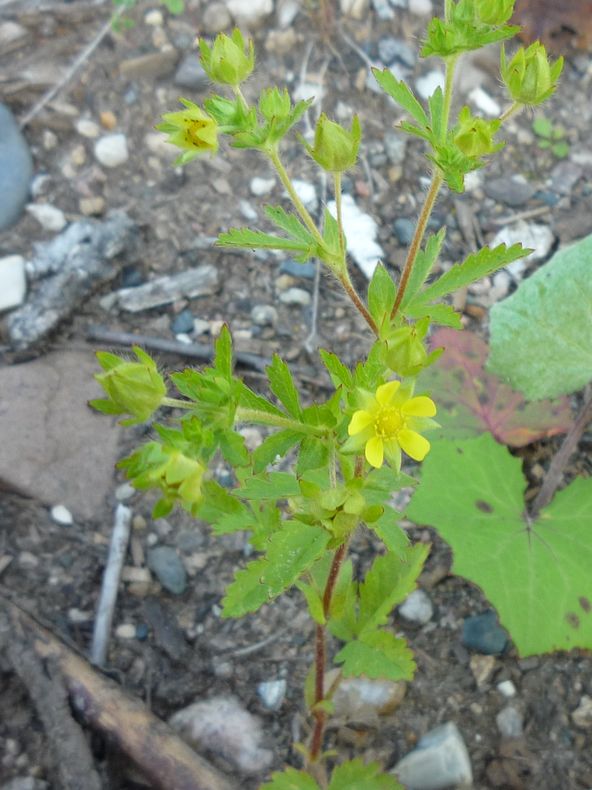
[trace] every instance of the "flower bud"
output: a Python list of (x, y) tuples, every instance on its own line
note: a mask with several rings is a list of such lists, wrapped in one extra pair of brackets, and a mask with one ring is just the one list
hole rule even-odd
[(201, 38), (199, 42), (202, 65), (207, 75), (215, 82), (236, 87), (246, 79), (253, 72), (255, 58), (253, 41), (251, 39), (246, 47), (241, 31), (235, 27), (230, 37), (222, 33), (218, 34), (211, 47)]
[(106, 352), (97, 352), (97, 358), (104, 372), (94, 375), (107, 395), (107, 400), (93, 400), (89, 404), (99, 411), (109, 414), (131, 414), (133, 419), (125, 420), (122, 424), (134, 424), (147, 421), (160, 405), (166, 394), (166, 386), (153, 360), (137, 346), (133, 348), (139, 362), (132, 362)]
[(530, 105), (536, 105), (542, 103), (555, 91), (563, 66), (563, 57), (558, 58), (552, 65), (549, 60), (544, 46), (538, 41), (525, 48), (521, 47), (508, 63), (506, 59), (505, 50), (502, 46), (501, 53), (500, 66), (502, 78), (513, 100), (519, 104)]
[(505, 24), (511, 17), (514, 10), (515, 0), (475, 0), (475, 8), (477, 19), (482, 23), (496, 26)]
[(302, 142), (310, 156), (325, 170), (329, 172), (343, 172), (354, 166), (356, 161), (361, 138), (361, 128), (358, 116), (353, 117), (351, 128), (349, 132), (337, 123), (329, 120), (323, 112), (317, 121), (314, 144), (311, 148), (301, 137)]
[(496, 144), (493, 139), (500, 126), (500, 120), (489, 121), (473, 116), (468, 107), (464, 106), (459, 114), (457, 126), (455, 130), (454, 141), (463, 154), (470, 157), (479, 157), (494, 153), (503, 147), (503, 143)]
[(424, 345), (422, 333), (417, 331), (416, 326), (403, 326), (395, 330), (387, 340), (387, 352), (386, 361), (391, 370), (402, 377), (417, 375), (425, 365), (429, 357)]

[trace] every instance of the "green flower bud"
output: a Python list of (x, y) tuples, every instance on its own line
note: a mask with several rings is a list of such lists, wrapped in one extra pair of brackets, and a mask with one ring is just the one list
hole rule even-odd
[(496, 26), (505, 24), (511, 17), (514, 10), (515, 0), (474, 0), (475, 4), (476, 17), (482, 23)]
[(107, 400), (93, 400), (89, 404), (98, 411), (108, 414), (132, 414), (132, 418), (121, 423), (129, 425), (147, 421), (158, 408), (166, 394), (166, 385), (152, 358), (138, 347), (133, 347), (138, 362), (132, 362), (106, 352), (97, 352), (97, 358), (104, 372), (94, 375), (108, 396)]
[(202, 153), (215, 153), (218, 148), (218, 127), (216, 121), (197, 105), (186, 99), (179, 100), (187, 109), (174, 113), (167, 113), (163, 115), (163, 122), (154, 128), (169, 135), (168, 142), (186, 151), (176, 160), (175, 164), (184, 164)]
[(354, 166), (356, 161), (361, 138), (361, 128), (358, 116), (354, 116), (350, 132), (345, 129), (337, 123), (329, 120), (323, 112), (319, 118), (316, 124), (314, 146), (310, 145), (300, 138), (308, 153), (323, 169), (329, 172), (343, 172)]
[(552, 65), (549, 60), (544, 46), (538, 41), (532, 44), (527, 48), (520, 48), (508, 64), (506, 57), (505, 50), (502, 46), (501, 53), (500, 66), (502, 78), (513, 100), (519, 104), (530, 105), (538, 105), (550, 97), (555, 90), (563, 67), (563, 57), (558, 58)]
[(391, 369), (400, 376), (404, 377), (417, 375), (426, 364), (428, 357), (423, 341), (424, 333), (415, 326), (408, 325), (396, 329), (387, 340), (387, 349), (386, 362)]
[(202, 65), (207, 75), (216, 83), (237, 86), (245, 80), (253, 71), (255, 59), (253, 41), (249, 40), (248, 46), (245, 48), (245, 42), (240, 30), (235, 28), (230, 37), (222, 33), (218, 34), (211, 48), (204, 39), (200, 39), (199, 44)]
[(488, 121), (474, 116), (466, 105), (459, 114), (458, 121), (454, 137), (454, 141), (463, 154), (470, 157), (479, 157), (494, 153), (502, 148), (504, 143), (495, 143), (493, 139), (501, 124), (499, 120)]

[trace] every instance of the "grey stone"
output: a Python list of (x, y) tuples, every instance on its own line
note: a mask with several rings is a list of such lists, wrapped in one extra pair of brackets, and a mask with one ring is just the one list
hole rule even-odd
[(381, 39), (378, 44), (378, 51), (380, 59), (385, 65), (390, 66), (394, 61), (398, 61), (404, 65), (412, 69), (415, 65), (416, 59), (416, 51), (403, 40), (388, 36)]
[(528, 264), (543, 260), (550, 252), (554, 242), (554, 235), (550, 228), (546, 225), (521, 220), (504, 227), (497, 233), (490, 245), (492, 248), (504, 242), (508, 247), (519, 242), (525, 247), (534, 250), (529, 255), (510, 264), (506, 268), (514, 278), (520, 278)]
[(276, 11), (278, 24), (280, 29), (284, 29), (289, 28), (301, 9), (301, 4), (300, 0), (279, 0), (276, 4)]
[(166, 546), (162, 546), (149, 549), (147, 556), (147, 563), (150, 570), (154, 572), (162, 586), (168, 591), (176, 595), (181, 595), (186, 590), (187, 584), (187, 576), (185, 568), (180, 558), (177, 553), (173, 548)]
[(281, 262), (279, 270), (281, 274), (287, 274), (293, 277), (311, 280), (315, 278), (316, 270), (316, 264), (309, 261), (304, 263), (300, 263), (291, 259), (287, 259)]
[(275, 325), (278, 319), (278, 314), (276, 308), (271, 305), (255, 305), (251, 311), (251, 319), (256, 326), (271, 326)]
[(508, 643), (507, 634), (498, 623), (496, 614), (492, 610), (478, 615), (468, 617), (464, 620), (463, 627), (462, 642), (464, 646), (477, 652), (488, 655), (495, 655), (503, 653)]
[(391, 164), (402, 164), (405, 159), (407, 144), (407, 140), (400, 131), (399, 133), (389, 131), (385, 134), (383, 143), (388, 158)]
[(279, 298), (282, 303), (290, 305), (299, 305), (304, 307), (309, 305), (311, 302), (311, 294), (303, 289), (294, 287), (288, 289), (280, 294)]
[(11, 255), (0, 259), (0, 312), (18, 307), (23, 302), (26, 292), (26, 287), (25, 262), (23, 257), (19, 255)]
[(287, 683), (285, 679), (279, 679), (277, 680), (260, 682), (257, 687), (257, 693), (263, 705), (267, 710), (274, 711), (278, 711), (281, 707), (285, 698)]
[(247, 27), (256, 27), (260, 25), (266, 17), (270, 15), (273, 11), (273, 0), (226, 0), (226, 4), (230, 12), (235, 19), (239, 26), (243, 25)]
[(515, 176), (510, 178), (506, 178), (486, 179), (484, 183), (484, 190), (487, 196), (498, 202), (503, 203), (511, 207), (518, 207), (524, 205), (535, 194), (535, 188), (530, 184), (522, 176)]
[(174, 275), (157, 278), (138, 287), (121, 289), (115, 293), (115, 302), (121, 309), (131, 312), (137, 312), (172, 303), (181, 298), (194, 298), (199, 296), (210, 295), (217, 291), (219, 284), (218, 270), (213, 265), (205, 264), (194, 269), (189, 269)]
[(568, 160), (559, 163), (555, 166), (551, 174), (551, 188), (557, 193), (561, 195), (569, 195), (577, 182), (582, 176), (584, 171), (580, 165)]
[(390, 6), (388, 0), (372, 0), (372, 5), (377, 15), (380, 20), (385, 21), (392, 20), (394, 17), (394, 12)]
[(393, 225), (393, 229), (399, 243), (403, 246), (409, 245), (413, 237), (415, 229), (415, 224), (411, 219), (401, 217), (396, 219)]
[(520, 738), (523, 733), (523, 716), (521, 712), (517, 710), (514, 706), (510, 705), (500, 711), (496, 717), (496, 724), (501, 735), (505, 738)]
[(64, 526), (71, 526), (74, 522), (72, 514), (65, 505), (59, 504), (51, 508), (50, 514), (53, 521), (58, 524)]
[(587, 695), (583, 695), (580, 700), (578, 707), (570, 714), (573, 722), (578, 728), (585, 729), (592, 729), (592, 697)]
[(17, 123), (9, 108), (0, 103), (0, 231), (7, 229), (17, 221), (21, 215), (29, 194), (33, 170), (32, 158), (26, 141), (20, 131)]
[(96, 142), (94, 148), (94, 154), (99, 163), (108, 168), (115, 168), (125, 163), (129, 159), (129, 154), (126, 136), (120, 132), (115, 134), (105, 135)]
[(512, 680), (508, 680), (500, 681), (497, 685), (497, 688), (500, 693), (503, 696), (507, 698), (511, 698), (515, 696), (517, 692), (516, 688)]
[(49, 786), (45, 781), (34, 778), (34, 777), (29, 776), (27, 777), (16, 777), (4, 784), (0, 786), (0, 790), (46, 790)]
[(176, 71), (173, 81), (175, 85), (197, 91), (202, 91), (207, 89), (211, 83), (203, 68), (196, 52), (191, 52), (183, 58)]
[(0, 482), (51, 507), (59, 501), (78, 519), (97, 518), (108, 499), (113, 487), (114, 466), (119, 456), (118, 443), (120, 431), (112, 419), (98, 414), (88, 407), (88, 400), (102, 396), (102, 391), (93, 376), (99, 369), (92, 353), (70, 351), (50, 354), (32, 362), (0, 368), (0, 387), (2, 405), (0, 409)]
[(42, 204), (31, 204), (27, 205), (26, 209), (39, 223), (46, 231), (59, 232), (66, 226), (67, 221), (62, 210), (49, 204)]
[(423, 590), (417, 589), (412, 591), (404, 602), (399, 608), (400, 614), (406, 619), (423, 625), (429, 622), (433, 615), (433, 605), (428, 595)]
[(187, 308), (185, 308), (175, 316), (171, 322), (171, 330), (174, 334), (187, 333), (189, 334), (193, 332), (195, 321), (192, 312)]
[(203, 23), (204, 31), (209, 34), (216, 34), (224, 30), (230, 26), (232, 22), (231, 16), (225, 4), (221, 2), (208, 2), (203, 10)]
[(432, 730), (421, 738), (416, 749), (401, 759), (392, 771), (409, 790), (441, 790), (459, 785), (470, 785), (472, 781), (472, 767), (465, 743), (456, 725), (451, 721)]

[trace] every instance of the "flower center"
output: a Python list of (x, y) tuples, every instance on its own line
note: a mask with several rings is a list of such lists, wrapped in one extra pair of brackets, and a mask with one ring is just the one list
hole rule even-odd
[(374, 426), (377, 435), (383, 438), (391, 438), (396, 436), (399, 430), (403, 425), (404, 420), (399, 409), (394, 407), (388, 407), (380, 409), (376, 417)]

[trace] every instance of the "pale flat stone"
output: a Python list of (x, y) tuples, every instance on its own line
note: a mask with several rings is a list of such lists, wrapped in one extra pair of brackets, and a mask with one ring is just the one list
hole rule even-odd
[[(346, 237), (348, 251), (364, 275), (370, 280), (379, 261), (383, 256), (383, 250), (377, 242), (378, 227), (375, 220), (358, 207), (351, 195), (345, 194), (342, 200), (342, 214)], [(335, 217), (336, 213), (335, 201), (330, 201), (327, 206), (330, 213)]]
[(23, 257), (19, 255), (11, 255), (0, 259), (0, 312), (17, 307), (23, 302), (26, 292), (26, 287), (25, 262)]
[(113, 418), (102, 416), (88, 408), (88, 400), (101, 396), (102, 390), (92, 377), (99, 369), (92, 352), (69, 352), (52, 353), (32, 362), (0, 368), (0, 437), (0, 483), (51, 506), (60, 503), (72, 513), (76, 520), (96, 517), (104, 507), (113, 488), (114, 466), (118, 459), (118, 441), (120, 433)]
[(67, 223), (64, 213), (58, 208), (49, 204), (29, 204), (26, 208), (29, 213), (34, 217), (45, 230), (55, 232), (63, 230)]

